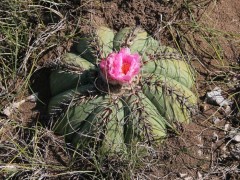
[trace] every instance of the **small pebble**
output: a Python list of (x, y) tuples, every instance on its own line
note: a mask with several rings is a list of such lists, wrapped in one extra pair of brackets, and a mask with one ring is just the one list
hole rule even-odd
[(187, 176), (187, 173), (179, 173), (179, 177), (181, 177), (182, 178)]
[(215, 143), (219, 140), (218, 135), (217, 136), (216, 132), (213, 133), (212, 141)]
[(225, 100), (223, 96), (221, 94), (222, 90), (218, 87), (215, 87), (212, 91), (207, 93), (206, 95), (205, 102), (206, 102), (213, 105), (218, 105), (222, 107), (223, 106), (229, 106), (230, 103), (229, 100)]
[(197, 172), (197, 178), (198, 180), (202, 180), (203, 178), (202, 174), (199, 172)]
[(230, 137), (232, 141), (239, 142), (240, 142), (240, 132), (238, 132), (238, 129), (234, 129), (229, 132), (229, 137)]
[(212, 120), (214, 124), (219, 124), (217, 123), (221, 122), (221, 118), (220, 120), (219, 118), (214, 116), (212, 119)]
[(224, 130), (226, 133), (230, 128), (230, 124), (228, 122), (226, 125), (225, 123)]
[(235, 158), (238, 160), (240, 160), (240, 143), (238, 143), (234, 145), (231, 150), (230, 154)]
[(234, 136), (233, 139), (234, 141), (239, 142), (240, 142), (240, 134), (238, 134)]
[(187, 177), (185, 177), (184, 180), (193, 180), (193, 178), (189, 176)]

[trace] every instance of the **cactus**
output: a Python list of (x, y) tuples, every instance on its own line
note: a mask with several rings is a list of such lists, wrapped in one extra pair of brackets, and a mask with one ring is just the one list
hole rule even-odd
[(125, 153), (132, 144), (141, 143), (148, 145), (159, 145), (167, 135), (167, 128), (173, 128), (175, 122), (189, 123), (195, 110), (197, 99), (191, 89), (194, 84), (194, 72), (189, 65), (178, 52), (176, 49), (164, 46), (160, 46), (159, 42), (148, 35), (148, 33), (139, 27), (131, 28), (130, 27), (124, 28), (115, 34), (112, 30), (106, 27), (96, 27), (92, 35), (81, 39), (76, 47), (79, 54), (67, 53), (62, 59), (60, 63), (61, 68), (53, 71), (50, 77), (50, 85), (52, 96), (48, 108), (48, 110), (55, 120), (54, 132), (65, 136), (67, 141), (71, 142), (76, 148), (95, 148), (100, 154), (106, 154)]

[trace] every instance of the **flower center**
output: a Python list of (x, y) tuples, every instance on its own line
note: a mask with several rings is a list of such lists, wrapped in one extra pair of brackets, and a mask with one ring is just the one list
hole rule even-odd
[(130, 64), (128, 63), (123, 63), (122, 67), (121, 70), (122, 68), (122, 73), (124, 73), (126, 75), (130, 68)]

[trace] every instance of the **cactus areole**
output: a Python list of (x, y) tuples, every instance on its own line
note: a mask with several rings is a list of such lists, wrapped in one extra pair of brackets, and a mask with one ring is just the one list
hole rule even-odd
[(160, 46), (159, 42), (148, 35), (148, 33), (139, 27), (132, 28), (128, 27), (123, 29), (116, 33), (112, 30), (106, 27), (97, 27), (93, 34), (84, 36), (75, 47), (77, 53), (66, 53), (59, 63), (59, 68), (52, 71), (50, 78), (50, 85), (52, 97), (49, 103), (48, 110), (55, 122), (54, 131), (62, 135), (77, 148), (93, 149), (97, 152), (105, 155), (128, 152), (129, 148), (136, 147), (137, 144), (141, 144), (154, 146), (160, 144), (167, 134), (167, 128), (174, 128), (175, 122), (189, 123), (195, 110), (197, 99), (191, 89), (194, 84), (194, 71), (189, 65), (188, 61), (175, 49), (165, 46)]

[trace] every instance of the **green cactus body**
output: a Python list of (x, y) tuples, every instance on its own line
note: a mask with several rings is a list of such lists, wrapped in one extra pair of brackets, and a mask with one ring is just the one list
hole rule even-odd
[(191, 118), (191, 114), (197, 102), (197, 99), (195, 95), (187, 88), (183, 85), (173, 79), (163, 76), (159, 75), (159, 77), (151, 77), (151, 79), (146, 84), (143, 89), (144, 89), (143, 92), (156, 107), (161, 115), (171, 122), (172, 122), (176, 121), (190, 123), (189, 122)]
[(188, 64), (184, 61), (171, 59), (168, 59), (164, 60), (157, 60), (149, 61), (145, 63), (142, 69), (143, 70), (143, 74), (146, 73), (148, 74), (145, 76), (149, 76), (149, 73), (157, 74), (166, 76), (176, 80), (184, 85), (188, 88), (190, 88), (193, 86), (194, 82), (194, 78), (192, 75), (192, 71)]
[(126, 150), (126, 147), (124, 143), (124, 131), (123, 127), (124, 123), (124, 118), (125, 116), (122, 102), (118, 100), (117, 104), (113, 104), (115, 105), (111, 108), (112, 112), (106, 120), (110, 120), (107, 124), (104, 135), (105, 136), (103, 142), (102, 140), (101, 153), (103, 154), (108, 153), (113, 153), (118, 152), (116, 153), (123, 152)]
[(109, 103), (104, 97), (100, 97), (96, 99), (98, 100), (97, 102), (94, 100), (93, 100), (87, 103), (87, 106), (89, 106), (93, 108), (92, 111), (88, 112), (89, 114), (83, 121), (79, 130), (77, 133), (78, 135), (73, 138), (72, 141), (76, 146), (85, 146), (87, 142), (90, 142), (92, 138), (94, 142), (99, 142), (99, 140), (98, 140), (103, 133), (107, 123), (104, 123), (105, 117), (103, 116), (110, 116), (111, 112), (111, 108), (107, 108)]
[(125, 108), (127, 109), (125, 110), (126, 114), (125, 116), (127, 119), (125, 126), (125, 141), (127, 144), (131, 144), (131, 143), (134, 138), (137, 142), (140, 139), (145, 142), (149, 143), (153, 141), (161, 141), (166, 135), (166, 120), (160, 115), (158, 111), (154, 105), (143, 93), (140, 92), (129, 96), (126, 100), (127, 105), (126, 103)]
[(92, 63), (97, 63), (98, 59), (101, 58), (99, 59), (105, 58), (108, 54), (112, 52), (113, 46), (113, 44), (114, 32), (110, 29), (106, 27), (99, 27), (97, 28), (96, 28), (91, 36), (84, 37), (79, 40), (79, 42), (76, 47), (77, 52), (80, 53), (81, 57), (85, 58), (88, 61)]
[(113, 43), (114, 33), (111, 29), (105, 27), (101, 27), (96, 30), (96, 36), (100, 38), (98, 38), (99, 44), (100, 49), (102, 58), (105, 58), (108, 54), (112, 52), (113, 47)]
[(149, 47), (158, 46), (158, 42), (152, 39), (153, 38), (149, 36), (146, 31), (145, 31), (139, 27), (133, 28), (126, 27), (119, 31), (115, 36), (113, 41), (113, 45), (114, 49), (118, 50), (122, 47), (129, 47), (132, 53), (137, 52), (142, 52), (148, 48)]
[(126, 28), (121, 29), (115, 36), (113, 40), (113, 46), (116, 51), (119, 51), (122, 46), (126, 46), (127, 43), (126, 40), (128, 38), (128, 34), (130, 34), (131, 30), (131, 28), (130, 27), (126, 27)]
[(95, 91), (95, 87), (91, 84), (87, 85), (86, 85), (75, 88), (68, 90), (65, 91), (52, 97), (50, 102), (49, 103), (48, 107), (48, 111), (51, 115), (52, 114), (56, 113), (59, 108), (61, 111), (61, 107), (63, 107), (65, 103), (68, 103), (72, 101), (80, 96), (88, 95), (89, 93)]
[[(167, 128), (172, 128), (175, 122), (182, 122), (189, 123), (197, 102), (197, 98), (190, 89), (194, 83), (194, 73), (188, 64), (176, 50), (172, 48), (164, 46), (160, 46), (158, 42), (148, 35), (147, 32), (138, 27), (136, 28), (124, 28), (114, 35), (114, 33), (111, 29), (104, 27), (97, 27), (93, 35), (81, 39), (77, 47), (80, 57), (70, 53), (66, 54), (60, 64), (61, 69), (52, 72), (50, 79), (51, 92), (53, 96), (49, 104), (48, 110), (50, 114), (53, 114), (56, 120), (54, 130), (58, 133), (65, 136), (67, 141), (69, 141), (78, 148), (87, 148), (92, 147), (97, 150), (100, 154), (108, 154), (123, 153), (127, 152), (129, 147), (135, 144), (141, 143), (149, 145), (159, 145), (167, 134)], [(139, 76), (133, 81), (131, 85), (116, 85), (106, 83), (102, 78), (99, 68), (99, 60), (106, 58), (109, 53), (120, 50), (123, 47), (128, 47), (132, 53), (136, 52), (141, 55), (141, 63), (142, 67)]]
[(50, 81), (51, 81), (50, 85), (51, 93), (52, 96), (58, 95), (60, 93), (72, 88), (77, 85), (80, 79), (80, 75), (78, 74), (74, 74), (70, 72), (66, 72), (61, 70), (53, 70), (50, 76)]
[[(95, 146), (100, 145), (99, 151), (104, 154), (105, 153), (109, 154), (124, 151), (125, 146), (124, 143), (123, 130), (124, 118), (124, 114), (123, 107), (121, 101), (117, 101), (116, 103), (108, 97), (104, 97), (100, 96), (101, 97), (96, 98), (82, 104), (76, 105), (74, 111), (68, 112), (73, 116), (68, 116), (69, 121), (72, 126), (70, 128), (75, 128), (74, 130), (74, 135), (70, 136), (72, 143), (77, 147), (88, 147), (88, 142), (94, 142)], [(71, 129), (67, 133), (73, 132)], [(70, 127), (66, 127), (66, 130), (69, 129)], [(63, 122), (67, 122), (64, 119)], [(74, 123), (78, 121), (78, 124)]]
[(54, 96), (60, 93), (70, 89), (75, 88), (80, 84), (87, 84), (84, 82), (89, 81), (91, 81), (92, 73), (93, 75), (92, 70), (93, 72), (95, 67), (93, 64), (86, 60), (76, 55), (71, 53), (68, 53), (64, 55), (60, 64), (61, 65), (63, 66), (65, 70), (55, 70), (51, 73), (50, 78), (50, 88), (52, 96)]

